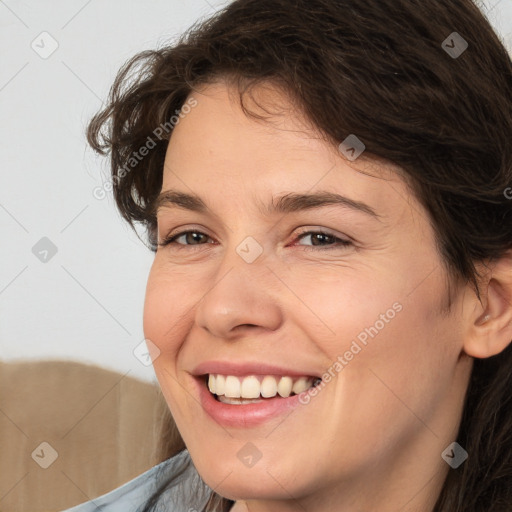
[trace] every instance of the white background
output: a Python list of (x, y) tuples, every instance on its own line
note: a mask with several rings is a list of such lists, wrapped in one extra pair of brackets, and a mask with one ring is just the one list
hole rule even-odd
[[(0, 231), (0, 359), (7, 361), (25, 359), (66, 359), (87, 362), (146, 380), (156, 380), (151, 366), (144, 366), (132, 353), (143, 339), (142, 316), (145, 284), (153, 255), (119, 216), (110, 195), (100, 201), (91, 192), (103, 183), (108, 173), (108, 163), (94, 155), (85, 142), (84, 131), (89, 118), (99, 109), (120, 66), (136, 52), (156, 47), (186, 30), (196, 20), (210, 15), (227, 2), (223, 0), (154, 0), (150, 2), (119, 0), (5, 0), (0, 2)], [(512, 50), (512, 0), (486, 0), (482, 8), (507, 46)], [(41, 58), (30, 46), (45, 30), (58, 42), (58, 49), (47, 59)], [(33, 254), (32, 247), (43, 237), (48, 237), (57, 248), (57, 253), (44, 264)], [(464, 32), (463, 27), (454, 27), (454, 31)]]

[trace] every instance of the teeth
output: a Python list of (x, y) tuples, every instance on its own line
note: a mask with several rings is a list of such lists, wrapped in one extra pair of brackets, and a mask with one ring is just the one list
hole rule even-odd
[(295, 394), (299, 394), (302, 392), (307, 390), (311, 385), (311, 383), (304, 377), (300, 377), (293, 385), (292, 390)]
[(215, 385), (214, 383), (215, 389), (215, 393), (218, 395), (224, 395), (225, 393), (225, 380), (226, 382), (225, 376), (221, 375), (217, 375), (215, 378)]
[(282, 377), (279, 382), (277, 386), (277, 390), (280, 396), (284, 398), (289, 397), (291, 393), (293, 385), (293, 380), (289, 377)]
[[(208, 387), (211, 393), (223, 398), (221, 401), (225, 403), (245, 403), (256, 402), (260, 397), (267, 398), (271, 398), (278, 395), (284, 398), (288, 397), (292, 394), (299, 394), (313, 386), (319, 380), (306, 377), (293, 378), (288, 376), (276, 377), (269, 375), (265, 376), (261, 379), (254, 375), (245, 377), (218, 375), (209, 374), (208, 379)], [(240, 398), (247, 399), (243, 401), (235, 400)]]
[(237, 377), (233, 376), (227, 376), (225, 380), (225, 384), (224, 395), (231, 398), (241, 398), (241, 385), (240, 381)]
[(241, 386), (241, 391), (240, 396), (244, 398), (260, 398), (260, 384), (258, 379), (254, 376), (250, 376), (243, 379)]
[(208, 387), (210, 391), (210, 392), (215, 394), (216, 390), (216, 379), (214, 375), (210, 374), (208, 380)]
[(241, 405), (251, 403), (257, 403), (263, 401), (260, 399), (255, 399), (233, 398), (228, 398), (224, 396), (219, 396), (219, 401), (227, 404), (234, 405)]
[(266, 398), (273, 397), (277, 394), (277, 383), (275, 378), (271, 376), (265, 376), (262, 381), (260, 386), (260, 390), (261, 396)]

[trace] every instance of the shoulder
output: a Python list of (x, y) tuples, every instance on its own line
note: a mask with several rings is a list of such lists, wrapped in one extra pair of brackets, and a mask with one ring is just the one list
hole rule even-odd
[[(172, 505), (179, 507), (186, 505), (185, 500), (192, 496), (200, 497), (200, 503), (193, 503), (197, 506), (204, 505), (207, 500), (209, 488), (202, 482), (191, 461), (187, 449), (152, 468), (114, 490), (101, 496), (61, 512), (96, 512), (100, 510), (104, 512), (135, 512), (141, 510), (150, 497), (161, 487), (172, 480), (172, 484), (165, 492), (165, 501), (167, 505)], [(174, 509), (168, 508), (169, 512)]]

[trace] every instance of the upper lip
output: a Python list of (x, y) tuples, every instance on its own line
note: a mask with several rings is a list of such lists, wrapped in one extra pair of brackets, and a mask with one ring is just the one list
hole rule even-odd
[(295, 377), (299, 377), (303, 376), (320, 377), (322, 376), (311, 372), (310, 370), (305, 370), (288, 368), (261, 362), (225, 361), (218, 360), (216, 361), (206, 361), (199, 364), (193, 369), (191, 373), (196, 376), (201, 376), (207, 374), (215, 374), (239, 376), (260, 375), (275, 375)]

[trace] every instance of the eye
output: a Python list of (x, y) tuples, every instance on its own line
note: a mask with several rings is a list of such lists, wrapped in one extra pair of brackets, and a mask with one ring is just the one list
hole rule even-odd
[[(172, 244), (179, 246), (196, 245), (205, 245), (200, 243), (195, 243), (210, 237), (204, 233), (196, 230), (189, 230), (170, 235), (157, 245), (163, 247)], [(182, 238), (187, 243), (179, 242), (177, 241)]]
[[(306, 250), (331, 249), (335, 249), (352, 245), (350, 241), (341, 239), (327, 232), (310, 230), (299, 234), (295, 241), (305, 239), (311, 236), (311, 244), (306, 244)], [(203, 245), (206, 240), (211, 238), (204, 233), (197, 230), (188, 230), (169, 235), (163, 241), (158, 244), (161, 248), (172, 244), (180, 249), (187, 246), (194, 246)]]
[[(318, 248), (329, 249), (337, 249), (352, 245), (350, 241), (341, 239), (332, 234), (327, 232), (321, 231), (310, 230), (302, 233), (298, 236), (296, 240), (302, 240), (307, 237), (311, 237), (311, 242), (310, 247), (307, 247), (306, 250), (317, 250)], [(332, 243), (327, 243), (330, 241)]]

